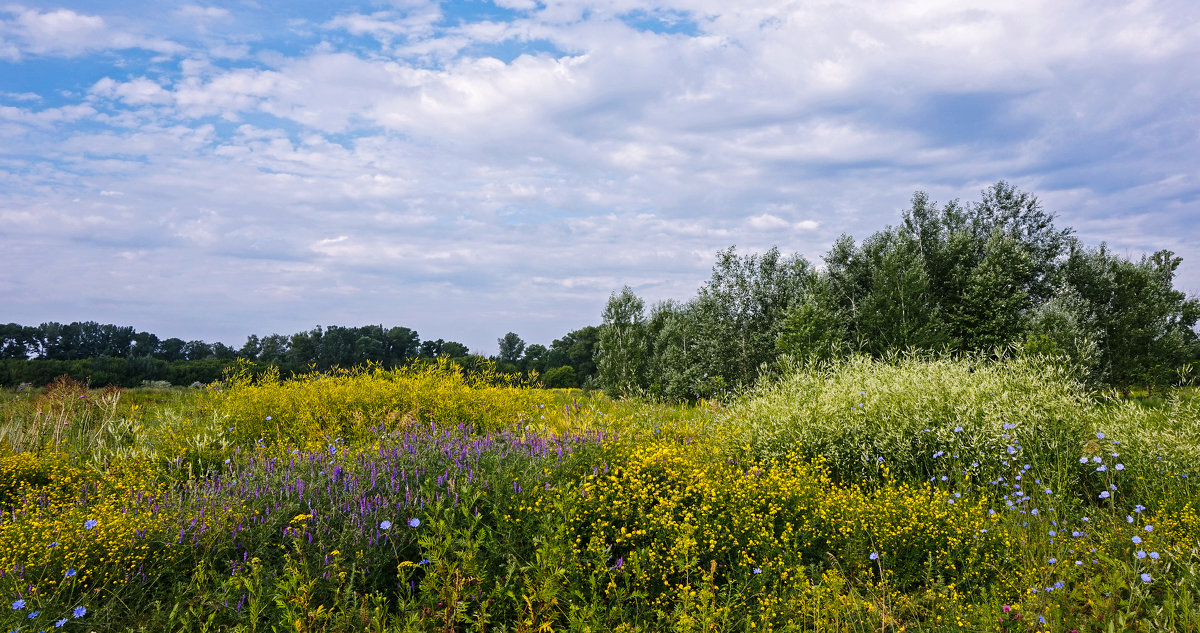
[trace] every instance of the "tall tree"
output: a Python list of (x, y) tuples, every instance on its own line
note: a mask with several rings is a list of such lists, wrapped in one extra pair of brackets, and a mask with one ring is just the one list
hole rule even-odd
[(1132, 385), (1156, 386), (1169, 382), (1180, 367), (1188, 361), (1196, 336), (1195, 327), (1200, 315), (1200, 303), (1173, 288), (1174, 275), (1182, 260), (1169, 251), (1161, 251), (1134, 262), (1114, 255), (1103, 245), (1089, 250), (1074, 243), (1064, 268), (1064, 279), (1087, 302), (1090, 319), (1099, 327), (1099, 367), (1107, 382), (1127, 393)]
[(699, 321), (701, 336), (697, 343), (707, 348), (708, 375), (721, 377), (728, 385), (742, 387), (754, 384), (761, 366), (772, 364), (776, 355), (776, 343), (784, 324), (786, 310), (802, 297), (810, 284), (813, 276), (809, 263), (800, 256), (783, 257), (777, 247), (759, 255), (738, 256), (735, 249), (731, 247), (718, 253), (709, 282), (703, 287), (690, 311)]
[(586, 384), (595, 377), (597, 371), (596, 364), (596, 356), (598, 352), (600, 335), (600, 328), (596, 326), (587, 326), (570, 332), (559, 339), (553, 340), (546, 356), (546, 371), (557, 367), (568, 366), (573, 368), (576, 381), (582, 386)]
[(597, 367), (599, 379), (606, 393), (613, 395), (634, 395), (645, 387), (644, 377), (645, 361), (644, 302), (626, 285), (621, 291), (610, 296), (605, 308), (600, 333), (600, 342), (597, 357)]
[(517, 365), (520, 361), (526, 347), (526, 343), (522, 340), (520, 336), (513, 332), (508, 332), (502, 337), (498, 339), (499, 353), (497, 358), (499, 362)]
[(394, 366), (405, 364), (409, 359), (419, 356), (421, 343), (417, 332), (405, 327), (393, 327), (387, 330), (385, 337), (388, 363)]

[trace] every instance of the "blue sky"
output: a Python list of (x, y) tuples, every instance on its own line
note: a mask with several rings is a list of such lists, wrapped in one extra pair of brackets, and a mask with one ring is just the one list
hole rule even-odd
[(840, 233), (862, 238), (898, 220), (914, 190), (940, 201), (978, 199), (980, 190), (1003, 178), (1032, 193), (1088, 244), (1104, 242), (1131, 258), (1166, 247), (1184, 258), (1177, 286), (1200, 294), (1200, 74), (1200, 6), (1190, 1), (1037, 1), (679, 2), (498, 0), (259, 3), (249, 0), (198, 4), (163, 1), (30, 3), (0, 5), (0, 294), (0, 322), (90, 321), (124, 324), (166, 336), (241, 344), (248, 334), (292, 333), (319, 325), (402, 325), (491, 355), (507, 330), (544, 344), (581, 325), (596, 324), (609, 293), (628, 283), (649, 301), (690, 297), (707, 277), (716, 251), (734, 244), (745, 253), (777, 246), (817, 262)]

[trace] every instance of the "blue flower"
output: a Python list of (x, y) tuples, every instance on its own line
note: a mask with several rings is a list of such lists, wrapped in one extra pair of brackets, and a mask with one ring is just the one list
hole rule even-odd
[(1098, 432), (1095, 436), (1099, 439), (1105, 439), (1105, 434), (1102, 432)]
[(66, 624), (67, 620), (67, 618), (63, 618), (55, 622), (54, 625), (56, 628), (60, 628)]
[(1110, 497), (1110, 493), (1108, 491), (1104, 491), (1099, 494), (1099, 498), (1102, 499), (1106, 499)]
[(1154, 529), (1152, 525), (1146, 525), (1144, 528), (1145, 531), (1150, 532)]
[(75, 576), (77, 572), (74, 568), (70, 568), (65, 572), (65, 576), (67, 577), (71, 577)]
[(414, 528), (418, 527), (421, 523), (420, 519), (416, 518), (410, 518), (407, 523), (410, 528)]
[(23, 599), (18, 599), (12, 603), (12, 610), (20, 610), (24, 608), (27, 602)]
[(384, 520), (379, 525), (380, 529), (385, 530), (389, 529), (392, 525), (390, 521), (386, 520)]
[(1135, 506), (1135, 512), (1137, 513), (1141, 513), (1144, 509), (1145, 511), (1145, 506), (1139, 504)]
[(1119, 471), (1123, 471), (1125, 466), (1121, 463), (1119, 463), (1115, 465), (1115, 469)]
[(40, 611), (34, 611), (27, 615), (28, 620), (29, 619), (33, 619), (40, 615)]
[(872, 552), (869, 557), (872, 561), (876, 560), (880, 557), (879, 556), (877, 552)]
[(757, 567), (753, 569), (753, 574), (757, 575), (762, 574), (762, 569)]
[(1138, 559), (1142, 559), (1146, 558), (1147, 554), (1144, 550), (1138, 550), (1135, 554), (1135, 555)]
[(1140, 577), (1145, 583), (1150, 583), (1152, 579), (1149, 573), (1142, 573)]
[(73, 611), (72, 617), (77, 618), (83, 617), (87, 611), (86, 607), (81, 606), (77, 606)]
[(84, 528), (90, 530), (95, 528), (98, 523), (95, 519), (89, 519), (84, 522)]
[(1159, 559), (1160, 556), (1158, 552), (1154, 551), (1153, 551), (1148, 554), (1150, 558), (1155, 560)]
[(1135, 535), (1131, 539), (1133, 543), (1138, 544), (1142, 543), (1142, 541), (1141, 537)]

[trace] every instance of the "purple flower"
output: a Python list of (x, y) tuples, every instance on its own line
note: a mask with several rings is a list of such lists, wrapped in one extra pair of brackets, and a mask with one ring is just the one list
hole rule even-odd
[(872, 552), (869, 557), (871, 561), (878, 560), (879, 556), (877, 552)]
[(1139, 559), (1144, 559), (1147, 555), (1145, 551), (1143, 550), (1138, 550), (1135, 554), (1135, 556)]
[(386, 520), (384, 520), (379, 524), (380, 529), (384, 530), (388, 530), (391, 526), (392, 525), (390, 521)]
[(1160, 555), (1157, 551), (1153, 551), (1148, 554), (1150, 558), (1155, 560), (1159, 559)]
[(410, 528), (414, 528), (418, 527), (421, 523), (420, 519), (416, 518), (410, 518), (407, 523)]
[(756, 575), (758, 575), (762, 573), (762, 569), (757, 567), (753, 569), (753, 573)]
[(1138, 544), (1142, 543), (1142, 541), (1141, 537), (1135, 535), (1131, 539), (1133, 543)]
[(1152, 579), (1149, 573), (1142, 573), (1140, 577), (1141, 577), (1142, 581), (1146, 583), (1150, 583)]

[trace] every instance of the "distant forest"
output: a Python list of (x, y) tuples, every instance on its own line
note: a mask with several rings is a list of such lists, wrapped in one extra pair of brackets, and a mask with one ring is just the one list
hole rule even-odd
[(441, 339), (424, 341), (409, 327), (320, 327), (290, 335), (249, 336), (242, 348), (158, 336), (128, 327), (87, 322), (0, 325), (0, 384), (45, 384), (63, 373), (96, 386), (111, 384), (129, 387), (160, 380), (176, 385), (213, 382), (237, 359), (278, 367), (284, 375), (374, 363), (389, 368), (446, 357), (468, 371), (495, 370), (541, 386), (601, 388), (613, 395), (671, 400), (709, 398), (753, 385), (760, 376), (790, 362), (827, 362), (858, 353), (879, 357), (900, 353), (1044, 355), (1073, 367), (1082, 382), (1092, 388), (1156, 389), (1187, 381), (1200, 362), (1200, 302), (1173, 288), (1180, 258), (1164, 250), (1131, 262), (1103, 246), (1082, 245), (1070, 228), (1058, 228), (1034, 196), (1001, 181), (984, 191), (979, 202), (938, 204), (917, 191), (898, 225), (885, 228), (859, 243), (844, 234), (816, 267), (801, 256), (783, 256), (777, 248), (760, 255), (739, 256), (733, 246), (719, 254), (710, 279), (691, 300), (661, 302), (649, 308), (628, 286), (610, 297), (600, 324), (572, 331), (548, 346), (527, 343), (511, 331), (499, 339), (496, 356), (469, 355), (466, 345)]
[(219, 379), (226, 367), (241, 359), (263, 365), (276, 365), (284, 375), (358, 366), (372, 362), (388, 368), (446, 357), (469, 371), (483, 369), (484, 363), (501, 373), (536, 376), (538, 384), (549, 387), (579, 387), (595, 375), (594, 355), (599, 336), (597, 326), (584, 327), (554, 341), (549, 347), (537, 344), (527, 345), (513, 332), (498, 340), (500, 354), (489, 358), (470, 354), (466, 345), (441, 339), (422, 341), (416, 331), (405, 327), (364, 326), (360, 327), (320, 326), (290, 335), (250, 336), (241, 348), (198, 340), (166, 339), (125, 326), (87, 322), (60, 323), (50, 322), (31, 327), (13, 323), (0, 326), (0, 384), (11, 385), (29, 383), (40, 386), (63, 374), (96, 386), (111, 384), (126, 387), (164, 381), (173, 385), (205, 384)]

